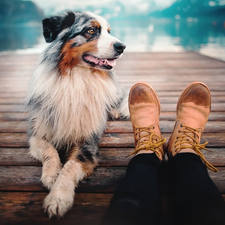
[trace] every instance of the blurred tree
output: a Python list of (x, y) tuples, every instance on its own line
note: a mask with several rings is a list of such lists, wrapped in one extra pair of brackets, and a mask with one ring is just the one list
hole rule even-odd
[(42, 20), (44, 16), (43, 12), (35, 3), (31, 1), (13, 0), (1, 0), (0, 3), (0, 23), (25, 23), (33, 21), (38, 21)]
[(168, 8), (161, 11), (157, 11), (152, 13), (150, 16), (155, 17), (159, 17), (174, 18), (177, 14), (178, 18), (196, 17), (215, 18), (225, 19), (225, 5), (221, 3), (223, 2), (220, 0), (178, 0)]

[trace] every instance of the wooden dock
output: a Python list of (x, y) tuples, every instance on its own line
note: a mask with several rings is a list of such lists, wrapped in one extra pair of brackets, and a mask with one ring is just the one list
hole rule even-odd
[[(108, 205), (116, 186), (125, 173), (129, 158), (124, 158), (133, 150), (134, 144), (132, 130), (130, 121), (113, 121), (109, 122), (100, 146), (100, 165), (92, 176), (81, 182), (77, 191), (73, 208), (61, 220), (53, 219), (49, 220), (42, 207), (42, 202), (48, 192), (42, 185), (40, 180), (41, 174), (41, 164), (28, 156), (27, 127), (27, 115), (24, 111), (24, 99), (27, 89), (29, 80), (34, 71), (37, 55), (21, 55), (7, 54), (0, 56), (0, 219), (0, 224), (73, 224), (80, 225), (97, 224)], [(225, 72), (225, 63), (193, 52), (185, 52), (183, 53), (127, 53), (118, 61), (115, 71), (120, 82), (125, 86), (129, 88), (138, 81), (145, 81), (152, 85), (158, 94), (161, 104), (160, 124), (162, 133), (168, 140), (173, 128), (176, 115), (176, 103), (183, 89), (190, 83), (194, 81), (203, 81), (209, 86), (212, 96), (212, 110), (201, 142), (209, 141), (208, 148), (214, 152), (203, 152), (207, 160), (219, 169), (218, 173), (208, 172), (225, 199)], [(165, 167), (162, 171), (160, 182), (163, 204), (163, 219), (165, 225), (170, 221), (170, 209), (172, 185), (169, 180), (169, 175)]]

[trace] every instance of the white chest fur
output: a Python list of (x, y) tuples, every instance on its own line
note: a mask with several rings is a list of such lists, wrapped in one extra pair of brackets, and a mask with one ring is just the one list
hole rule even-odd
[(87, 137), (93, 133), (100, 133), (105, 127), (107, 119), (107, 112), (118, 100), (117, 88), (114, 80), (107, 76), (101, 76), (98, 72), (93, 73), (90, 69), (79, 67), (73, 69), (65, 76), (59, 76), (57, 73), (47, 74), (44, 67), (39, 67), (32, 80), (28, 96), (35, 98), (41, 98), (42, 105), (33, 116), (36, 122), (34, 126), (35, 132), (39, 135), (44, 136), (51, 141), (57, 144), (61, 141), (66, 142), (75, 141)]

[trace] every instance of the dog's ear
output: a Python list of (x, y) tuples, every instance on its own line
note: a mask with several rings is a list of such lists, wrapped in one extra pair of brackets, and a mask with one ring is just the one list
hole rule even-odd
[(75, 14), (72, 12), (67, 12), (66, 15), (56, 16), (52, 16), (54, 17), (47, 18), (42, 21), (43, 29), (43, 34), (45, 39), (47, 43), (49, 43), (55, 40), (58, 34), (64, 29), (71, 26), (75, 21)]

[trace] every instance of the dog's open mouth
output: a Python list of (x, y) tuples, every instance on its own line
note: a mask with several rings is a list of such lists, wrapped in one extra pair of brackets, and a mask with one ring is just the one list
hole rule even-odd
[(111, 69), (116, 65), (116, 59), (114, 58), (110, 59), (102, 58), (98, 58), (89, 54), (85, 54), (84, 56), (83, 54), (83, 60), (87, 63), (93, 66), (98, 66), (104, 69), (110, 70)]

